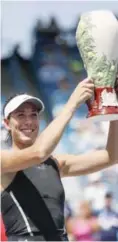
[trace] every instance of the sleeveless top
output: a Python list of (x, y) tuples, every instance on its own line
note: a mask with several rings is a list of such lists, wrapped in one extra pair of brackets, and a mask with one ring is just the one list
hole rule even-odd
[(6, 233), (8, 237), (13, 236), (30, 236), (43, 235), (44, 240), (51, 241), (61, 241), (68, 240), (64, 225), (64, 206), (65, 196), (63, 187), (61, 181), (59, 172), (58, 167), (55, 161), (51, 157), (38, 166), (34, 166), (25, 170), (17, 172), (16, 176), (8, 187), (2, 192), (1, 197), (1, 206), (2, 218), (4, 222)]

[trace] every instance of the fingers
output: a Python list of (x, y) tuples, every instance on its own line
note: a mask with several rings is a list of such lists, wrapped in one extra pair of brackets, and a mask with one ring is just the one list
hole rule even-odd
[(93, 90), (86, 88), (85, 91), (86, 100), (89, 99), (91, 99), (92, 98), (94, 94)]
[(85, 95), (89, 96), (90, 99), (93, 95), (93, 92), (89, 90), (86, 90), (85, 93)]
[(82, 86), (86, 88), (94, 89), (94, 84), (93, 80), (91, 80), (87, 78), (83, 80), (80, 84)]
[(89, 99), (91, 99), (93, 97), (94, 93), (94, 82), (91, 80), (87, 78), (86, 79), (79, 83), (76, 89), (75, 90), (74, 95), (75, 93), (75, 99), (77, 99), (77, 102), (80, 103), (78, 104), (83, 103)]
[(94, 93), (93, 90), (92, 90), (88, 88), (87, 89), (86, 87), (85, 92), (91, 93), (89, 94), (93, 94)]
[(87, 78), (82, 81), (80, 82), (84, 84), (87, 83), (94, 83), (92, 79)]
[(94, 84), (92, 83), (87, 83), (82, 86), (89, 89), (94, 89)]

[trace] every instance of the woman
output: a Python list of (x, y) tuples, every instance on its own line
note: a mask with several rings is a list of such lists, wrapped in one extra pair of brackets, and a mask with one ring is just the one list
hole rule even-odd
[(40, 99), (24, 94), (18, 95), (9, 100), (4, 107), (4, 124), (11, 137), (12, 144), (11, 149), (2, 150), (1, 155), (1, 169), (2, 173), (1, 192), (1, 210), (8, 240), (13, 241), (64, 241), (68, 240), (64, 222), (64, 204), (65, 198), (60, 176), (73, 176), (93, 172), (114, 164), (118, 155), (116, 148), (116, 144), (118, 143), (117, 132), (118, 122), (113, 122), (110, 127), (108, 142), (106, 149), (104, 150), (92, 152), (88, 154), (78, 155), (72, 155), (66, 154), (50, 156), (60, 140), (65, 128), (75, 112), (80, 105), (92, 97), (94, 88), (93, 82), (89, 80), (85, 80), (79, 83), (61, 112), (40, 135), (38, 135), (40, 123), (39, 122), (41, 112), (44, 110), (44, 105)]
[(88, 242), (97, 241), (100, 239), (96, 237), (98, 236), (97, 232), (99, 232), (100, 228), (99, 224), (96, 217), (94, 216), (93, 216), (92, 212), (91, 207), (88, 201), (83, 201), (80, 203), (79, 210), (79, 214), (75, 220), (73, 227), (73, 231), (74, 239), (77, 241), (86, 241)]

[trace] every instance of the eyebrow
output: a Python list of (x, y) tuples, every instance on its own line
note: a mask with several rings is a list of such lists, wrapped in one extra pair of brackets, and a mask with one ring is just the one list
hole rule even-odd
[[(21, 113), (27, 112), (25, 110), (21, 109), (22, 110), (17, 110), (13, 112), (16, 113), (20, 113), (23, 112)], [(34, 113), (38, 112), (36, 113), (40, 112), (36, 109), (30, 111), (33, 113), (36, 112)]]

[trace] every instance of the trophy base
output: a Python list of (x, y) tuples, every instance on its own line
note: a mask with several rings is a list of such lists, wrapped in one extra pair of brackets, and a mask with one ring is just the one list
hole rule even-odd
[(100, 114), (102, 115), (98, 115), (87, 117), (89, 121), (99, 122), (100, 121), (111, 121), (118, 120), (118, 114)]
[(116, 92), (114, 88), (108, 87), (104, 87), (102, 88), (95, 88), (95, 98), (91, 105), (90, 101), (88, 101), (86, 102), (88, 107), (88, 114), (87, 118), (90, 120), (97, 121), (109, 121), (118, 120), (118, 101)]

